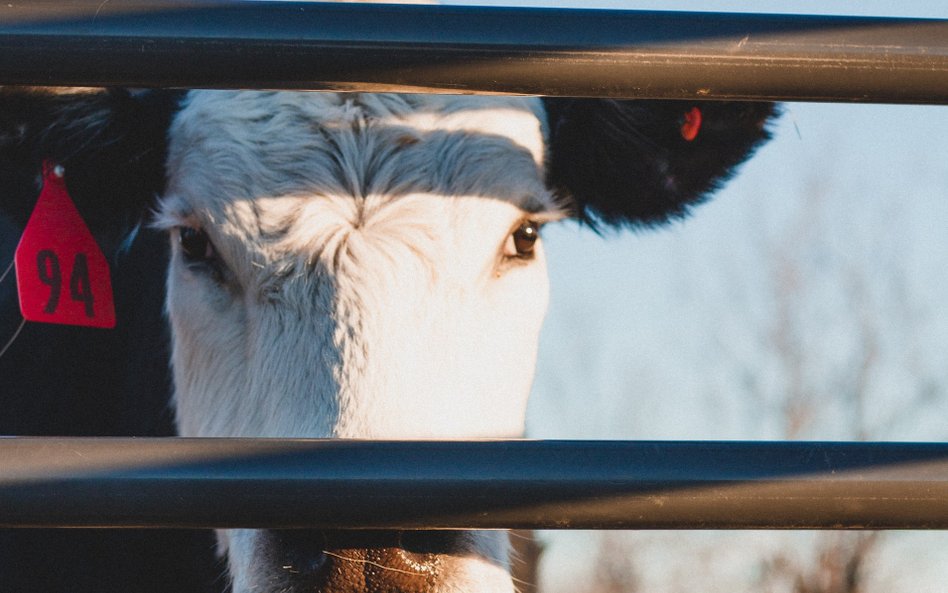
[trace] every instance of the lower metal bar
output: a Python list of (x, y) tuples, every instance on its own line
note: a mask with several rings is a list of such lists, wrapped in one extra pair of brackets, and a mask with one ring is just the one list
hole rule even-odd
[(206, 527), (364, 529), (513, 528), (576, 529), (646, 528), (653, 529), (948, 529), (948, 444), (845, 443), (530, 441), (437, 442), (390, 442), (334, 440), (0, 438), (0, 527)]

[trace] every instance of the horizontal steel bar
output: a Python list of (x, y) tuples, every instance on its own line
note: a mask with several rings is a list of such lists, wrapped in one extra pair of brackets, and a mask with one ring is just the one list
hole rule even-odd
[(331, 440), (1, 438), (0, 443), (0, 527), (226, 527), (414, 529), (423, 528), (630, 528), (699, 529), (763, 528), (948, 529), (948, 444), (542, 441), (428, 442), (386, 442)]
[(498, 93), (629, 98), (748, 99), (922, 103), (948, 103), (948, 20), (719, 14), (705, 13), (300, 3), (127, 0), (120, 2), (11, 0), (0, 5), (0, 84), (153, 86), (219, 88), (275, 88), (383, 92)]

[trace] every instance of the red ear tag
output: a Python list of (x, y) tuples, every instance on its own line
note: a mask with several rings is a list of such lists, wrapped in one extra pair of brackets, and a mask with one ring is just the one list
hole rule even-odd
[(700, 110), (698, 107), (694, 107), (683, 115), (684, 120), (681, 126), (680, 130), (682, 138), (687, 141), (693, 141), (697, 137), (701, 127), (702, 121), (702, 115)]
[(108, 328), (116, 326), (114, 304), (108, 263), (68, 194), (62, 167), (44, 162), (42, 190), (16, 250), (15, 261), (20, 308), (24, 319), (29, 321)]

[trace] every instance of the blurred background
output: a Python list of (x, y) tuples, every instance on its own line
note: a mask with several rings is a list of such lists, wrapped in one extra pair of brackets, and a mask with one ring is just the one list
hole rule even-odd
[[(552, 305), (542, 337), (540, 361), (528, 421), (529, 436), (537, 438), (654, 439), (948, 440), (948, 106), (937, 107), (787, 103), (772, 140), (713, 201), (698, 209), (694, 218), (655, 232), (598, 234), (572, 223), (546, 227), (544, 237), (551, 267)], [(948, 593), (948, 532), (645, 532), (551, 532), (539, 534), (544, 547), (540, 583), (543, 593)], [(946, 0), (766, 0), (703, 0), (558, 2), (554, 0), (448, 0), (447, 4), (505, 5), (927, 17), (948, 18)]]

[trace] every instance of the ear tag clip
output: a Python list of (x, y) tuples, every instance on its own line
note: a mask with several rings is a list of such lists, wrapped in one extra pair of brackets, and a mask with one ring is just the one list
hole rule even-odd
[(15, 263), (20, 309), (25, 320), (49, 323), (106, 328), (113, 328), (116, 322), (109, 267), (106, 259), (80, 215), (67, 191), (63, 167), (47, 162), (43, 166), (43, 187), (15, 252)]
[(683, 122), (680, 128), (680, 132), (683, 139), (690, 142), (696, 139), (700, 130), (702, 122), (702, 113), (698, 107), (691, 107), (693, 108), (683, 115)]

